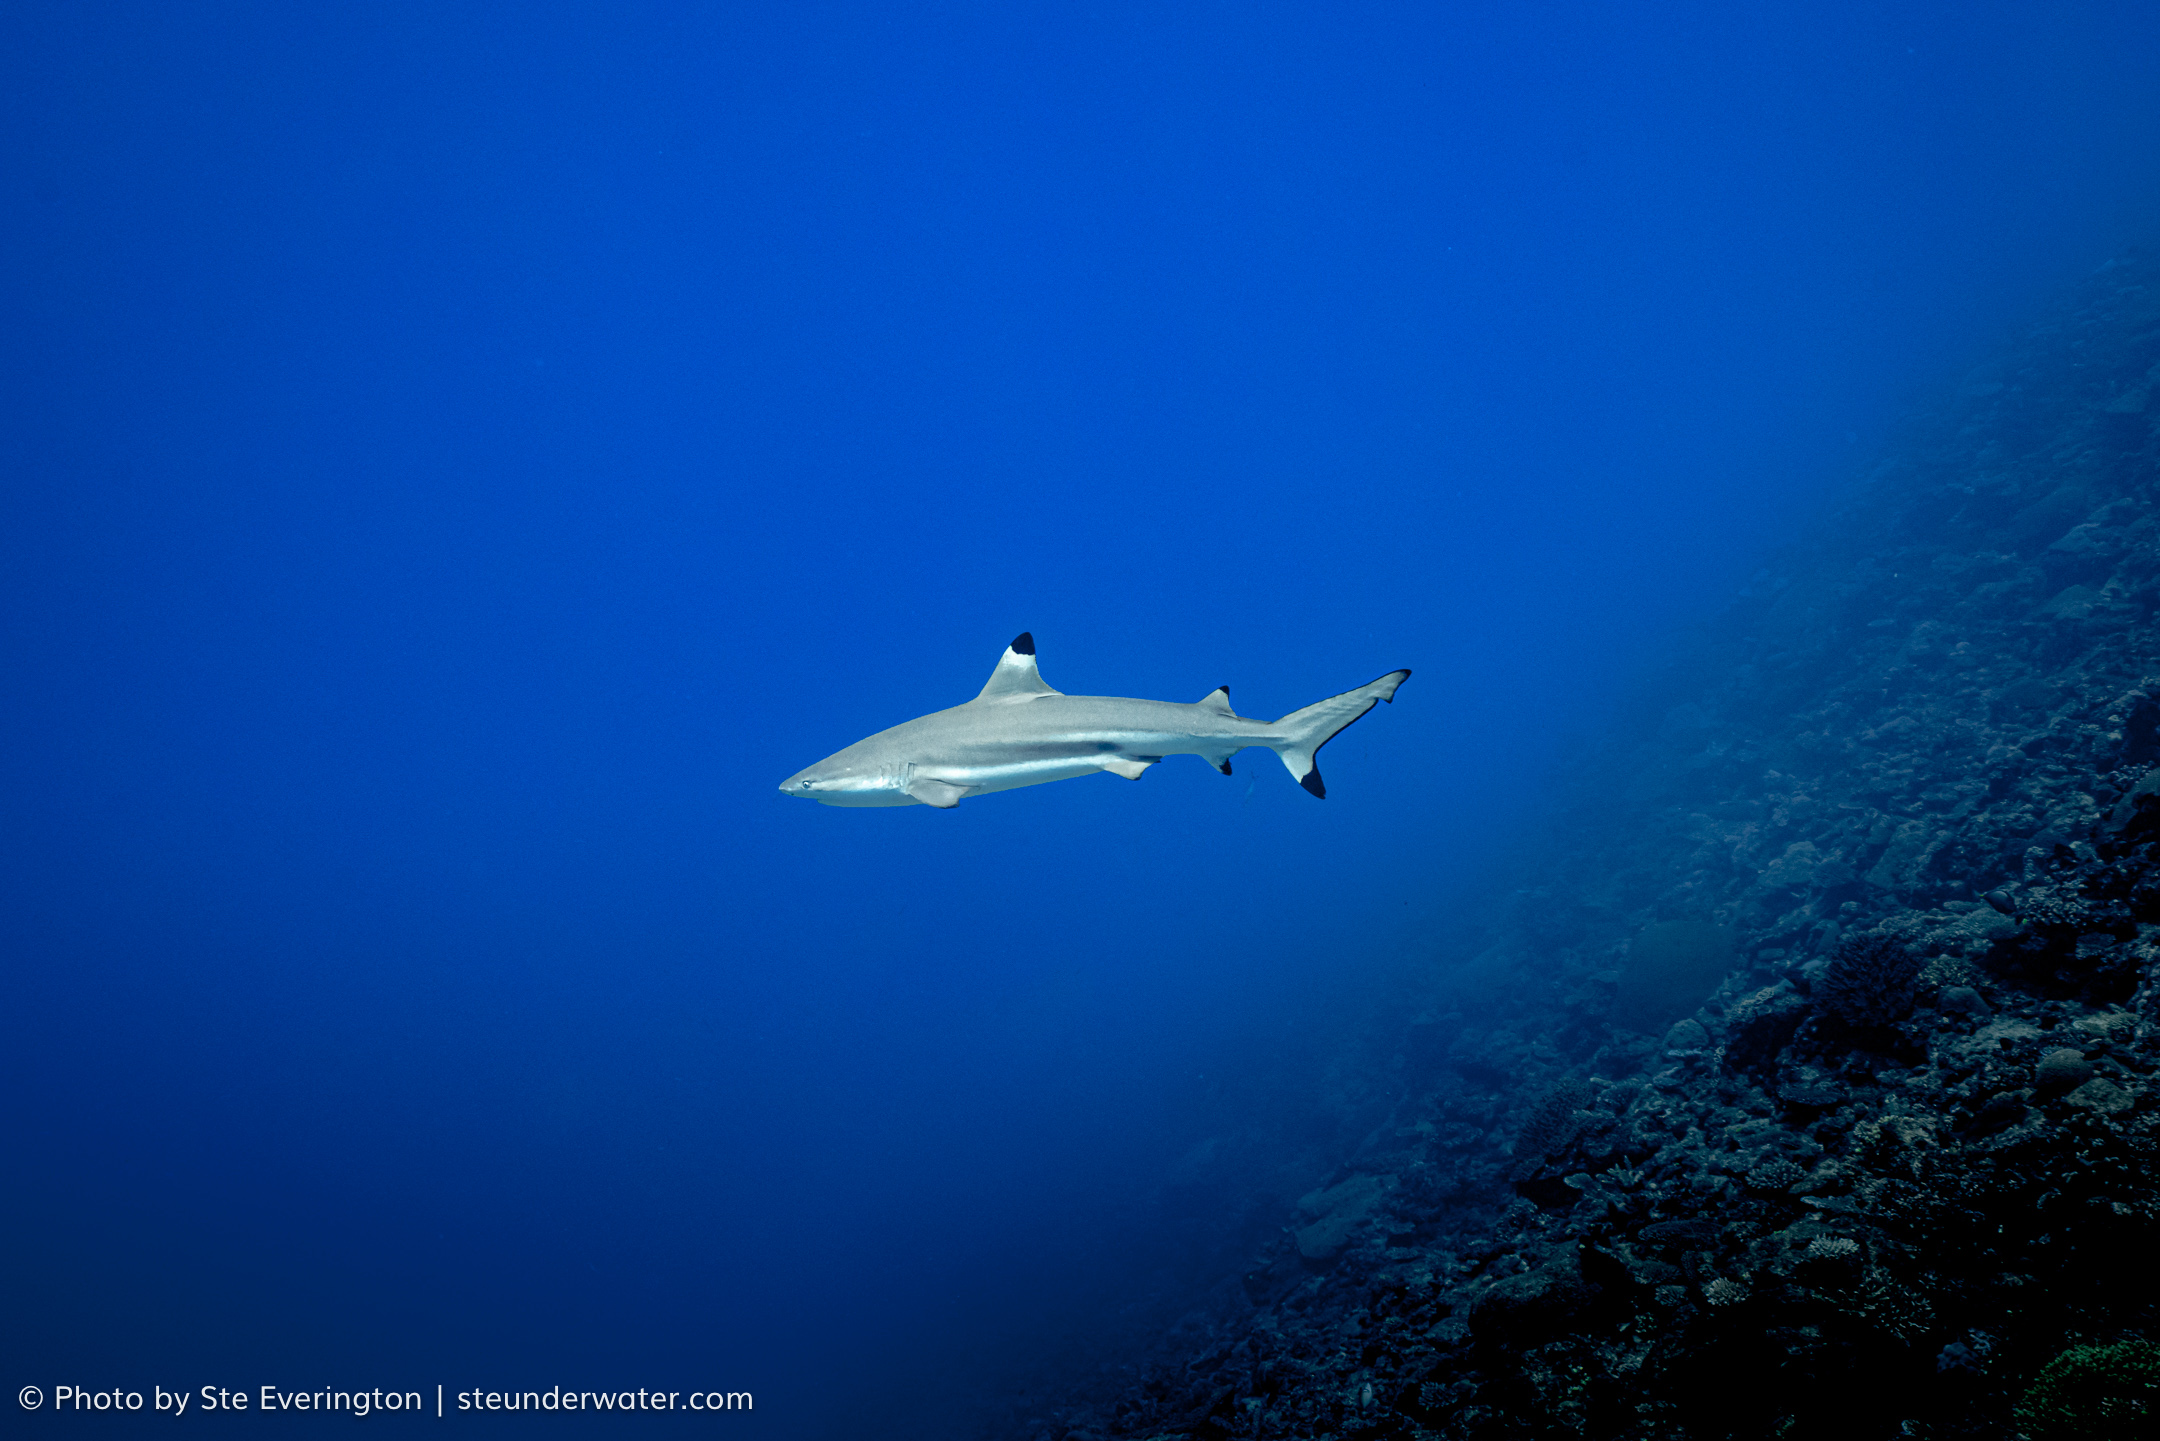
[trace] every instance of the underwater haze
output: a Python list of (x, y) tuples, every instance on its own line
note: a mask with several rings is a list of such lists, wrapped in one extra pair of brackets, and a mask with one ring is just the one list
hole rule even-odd
[[(59, 1428), (54, 1390), (414, 1390), (751, 1392), (752, 1411), (632, 1423), (787, 1438), (954, 1437), (1115, 1376), (1283, 1223), (1244, 1192), (1318, 1186), (1327, 1171), (1197, 1181), (1214, 1137), (1297, 1119), (1392, 978), (1420, 962), (1629, 684), (1820, 511), (1900, 414), (2124, 246), (2160, 237), (2160, 11), (2139, 3), (1436, 6), (68, 5), (23, 2), (0, 21), (0, 1283), (6, 1382), (47, 1395), (24, 1429)], [(1240, 714), (1270, 719), (1405, 666), (1416, 674), (1324, 752), (1325, 801), (1256, 749), (1226, 779), (1196, 757), (931, 807), (837, 810), (780, 794), (782, 779), (876, 730), (973, 698), (1019, 631), (1058, 691), (1190, 702), (1226, 683)], [(495, 1417), (500, 1431), (625, 1423)]]

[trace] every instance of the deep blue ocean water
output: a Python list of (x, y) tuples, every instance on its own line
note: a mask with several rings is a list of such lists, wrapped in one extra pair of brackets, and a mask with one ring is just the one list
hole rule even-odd
[[(1843, 481), (1908, 397), (1943, 383), (2067, 281), (2160, 228), (2160, 13), (2143, 4), (1018, 7), (17, 5), (0, 14), (0, 1280), (8, 1388), (489, 1388), (754, 1392), (720, 1430), (778, 1437), (959, 1435), (1020, 1383), (1100, 1362), (1175, 1307), (1214, 1202), (1174, 1194), (1179, 1159), (1223, 1129), (1222, 1077), (1320, 1077), (1374, 979), (1416, 960), (1618, 689)], [(1058, 689), (1189, 701), (1227, 681), (1241, 712), (1270, 717), (1406, 665), (1414, 679), (1324, 754), (1329, 799), (1315, 802), (1263, 751), (1224, 780), (1196, 759), (925, 809), (838, 811), (779, 796), (781, 778), (873, 730), (970, 698), (1021, 629)]]

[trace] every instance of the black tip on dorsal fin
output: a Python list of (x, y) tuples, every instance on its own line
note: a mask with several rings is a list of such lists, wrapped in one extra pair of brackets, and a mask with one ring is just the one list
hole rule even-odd
[(1023, 632), (1010, 643), (1009, 649), (1018, 655), (1031, 656), (1037, 653), (1031, 632)]
[(1306, 773), (1300, 782), (1302, 787), (1317, 798), (1325, 799), (1326, 793), (1320, 774), (1316, 767)]
[(1228, 702), (1230, 691), (1230, 687), (1226, 684), (1216, 688), (1224, 697)]

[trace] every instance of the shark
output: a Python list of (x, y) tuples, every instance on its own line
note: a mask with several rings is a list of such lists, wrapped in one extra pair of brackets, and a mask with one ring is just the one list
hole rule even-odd
[(1319, 799), (1327, 795), (1315, 758), (1323, 745), (1382, 701), (1390, 702), (1410, 671), (1403, 668), (1269, 722), (1235, 714), (1225, 685), (1190, 704), (1122, 697), (1064, 695), (1041, 678), (1032, 634), (1024, 631), (1009, 644), (980, 693), (968, 702), (900, 724), (857, 742), (781, 782), (782, 794), (842, 807), (925, 805), (949, 810), (968, 797), (1104, 772), (1135, 781), (1170, 754), (1196, 754), (1229, 776), (1236, 752), (1254, 746), (1273, 749), (1302, 788)]

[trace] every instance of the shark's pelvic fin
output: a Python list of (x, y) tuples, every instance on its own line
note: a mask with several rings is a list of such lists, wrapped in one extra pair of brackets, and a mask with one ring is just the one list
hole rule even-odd
[(1040, 678), (1032, 634), (1024, 631), (1008, 646), (989, 680), (975, 699), (977, 703), (1022, 701), (1041, 696), (1061, 695)]
[(1324, 800), (1325, 787), (1316, 765), (1317, 752), (1327, 741), (1368, 712), (1377, 701), (1391, 701), (1396, 690), (1411, 673), (1406, 669), (1394, 671), (1364, 686), (1310, 705), (1281, 718), (1275, 725), (1286, 734), (1286, 741), (1273, 745), (1289, 771), (1309, 793)]
[(972, 788), (933, 779), (918, 777), (910, 780), (906, 790), (909, 795), (923, 804), (943, 809), (953, 808)]
[(1138, 780), (1149, 767), (1159, 762), (1160, 758), (1136, 758), (1117, 756), (1106, 756), (1098, 759), (1096, 763), (1104, 770), (1131, 780)]

